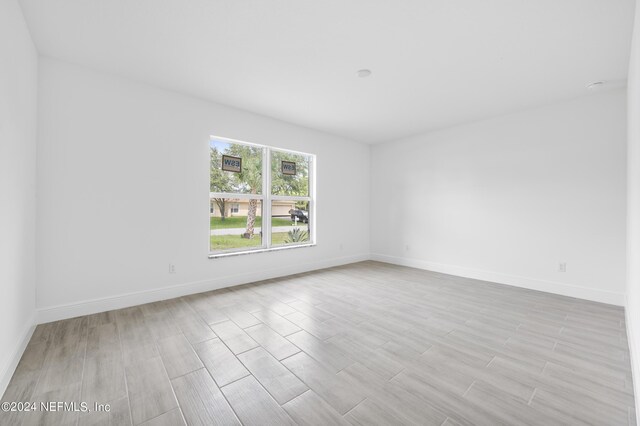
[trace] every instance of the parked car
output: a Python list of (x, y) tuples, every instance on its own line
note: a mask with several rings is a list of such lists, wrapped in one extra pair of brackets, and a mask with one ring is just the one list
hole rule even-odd
[(308, 213), (308, 212), (302, 210), (296, 209), (291, 209), (290, 208), (289, 213), (291, 216), (291, 220), (294, 221), (297, 219), (298, 222), (307, 223), (309, 222)]

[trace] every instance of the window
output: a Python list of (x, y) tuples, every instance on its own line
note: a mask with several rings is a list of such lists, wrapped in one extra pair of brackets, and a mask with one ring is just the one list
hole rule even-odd
[(210, 142), (210, 214), (209, 235), (210, 257), (239, 253), (311, 245), (315, 243), (314, 186), (314, 155), (296, 152), (217, 137), (211, 137)]

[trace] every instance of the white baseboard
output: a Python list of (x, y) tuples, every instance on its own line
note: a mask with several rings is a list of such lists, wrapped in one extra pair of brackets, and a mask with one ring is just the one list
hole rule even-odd
[(514, 286), (534, 290), (598, 302), (620, 306), (625, 306), (625, 298), (624, 293), (620, 293), (582, 287), (564, 283), (548, 281), (475, 269), (453, 265), (444, 264), (416, 259), (405, 258), (373, 253), (370, 258), (373, 260), (453, 275)]
[(227, 287), (304, 272), (362, 261), (370, 259), (369, 254), (361, 254), (352, 256), (342, 257), (307, 263), (283, 266), (275, 268), (250, 272), (208, 280), (187, 283), (151, 290), (129, 293), (97, 299), (87, 300), (75, 303), (42, 308), (38, 308), (37, 323), (43, 323), (138, 305)]
[(625, 318), (627, 337), (629, 347), (631, 370), (632, 368), (632, 382), (634, 390), (635, 400), (635, 405), (636, 413), (640, 413), (640, 364), (640, 355), (637, 350), (638, 346), (636, 345), (640, 342), (636, 342), (633, 331), (635, 326), (633, 319), (630, 316), (629, 306), (627, 297), (625, 295)]
[(4, 394), (26, 347), (32, 336), (35, 329), (36, 319), (36, 313), (34, 312), (27, 321), (14, 347), (12, 354), (7, 360), (5, 365), (1, 366), (0, 379), (0, 396)]

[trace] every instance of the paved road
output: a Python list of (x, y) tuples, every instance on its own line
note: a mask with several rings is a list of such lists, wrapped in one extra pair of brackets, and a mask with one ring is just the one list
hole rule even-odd
[[(210, 235), (238, 235), (243, 234), (246, 228), (227, 228), (225, 229), (215, 229), (210, 231)], [(287, 232), (293, 230), (297, 226), (277, 226), (272, 228), (272, 232)], [(307, 231), (307, 224), (299, 224), (297, 227)], [(259, 234), (261, 231), (261, 227), (254, 227), (254, 234)]]

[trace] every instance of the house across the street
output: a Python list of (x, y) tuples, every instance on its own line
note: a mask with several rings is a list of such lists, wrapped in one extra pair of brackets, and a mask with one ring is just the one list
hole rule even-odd
[[(225, 213), (225, 217), (244, 216), (248, 216), (249, 204), (249, 200), (239, 199), (229, 199), (224, 203)], [(289, 210), (295, 209), (295, 201), (273, 201), (272, 206), (272, 217), (285, 217), (290, 216)], [(214, 199), (210, 199), (210, 217), (221, 217), (221, 210), (219, 204)], [(261, 203), (259, 203), (257, 213), (258, 216), (262, 216), (262, 212)]]

